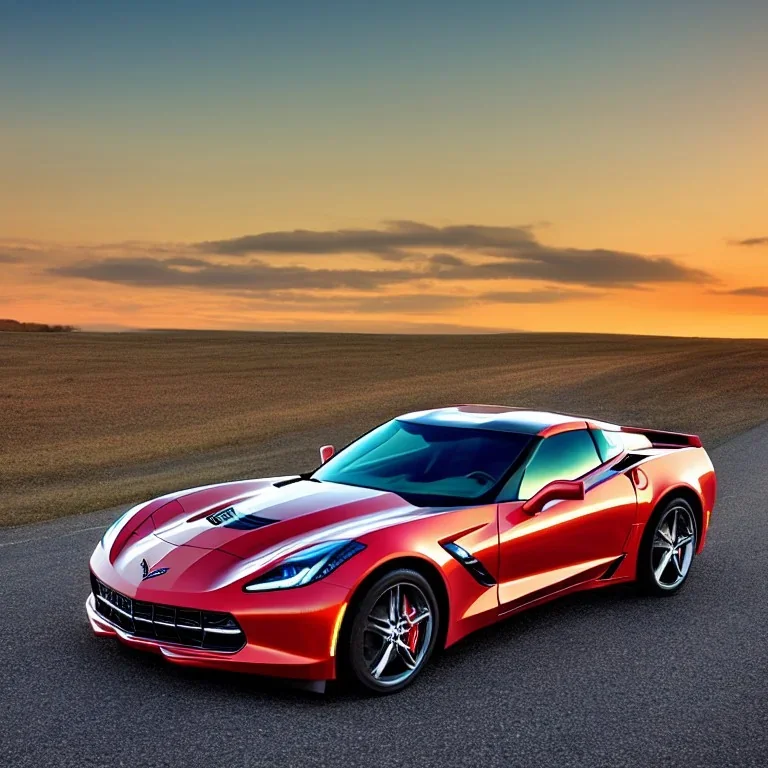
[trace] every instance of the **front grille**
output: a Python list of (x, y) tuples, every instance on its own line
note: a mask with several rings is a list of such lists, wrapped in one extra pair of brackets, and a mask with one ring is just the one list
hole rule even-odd
[(129, 634), (139, 637), (159, 640), (207, 650), (233, 652), (240, 650), (245, 643), (244, 633), (232, 615), (227, 613), (203, 611), (145, 602), (132, 599), (114, 590), (91, 575), (92, 588), (97, 612)]

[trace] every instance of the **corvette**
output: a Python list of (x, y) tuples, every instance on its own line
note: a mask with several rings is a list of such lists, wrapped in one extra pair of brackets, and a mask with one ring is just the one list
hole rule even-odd
[(373, 693), (394, 693), (413, 681), (436, 650), (450, 646), (469, 634), (528, 607), (577, 591), (634, 581), (650, 595), (671, 596), (685, 584), (694, 558), (704, 547), (716, 493), (714, 469), (697, 435), (621, 426), (580, 417), (501, 406), (464, 405), (403, 414), (369, 432), (334, 455), (332, 446), (322, 446), (320, 468), (306, 474), (223, 483), (172, 493), (131, 508), (107, 529), (90, 560), (92, 590), (85, 607), (95, 635), (115, 637), (127, 645), (159, 653), (175, 664), (302, 679), (322, 689), (326, 681), (340, 679)]

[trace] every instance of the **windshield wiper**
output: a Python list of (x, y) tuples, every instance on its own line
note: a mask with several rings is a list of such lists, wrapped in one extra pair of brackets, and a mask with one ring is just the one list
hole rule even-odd
[(321, 481), (311, 476), (313, 474), (309, 472), (305, 472), (285, 480), (279, 481), (272, 485), (279, 488), (298, 482), (303, 481), (310, 481), (320, 483)]

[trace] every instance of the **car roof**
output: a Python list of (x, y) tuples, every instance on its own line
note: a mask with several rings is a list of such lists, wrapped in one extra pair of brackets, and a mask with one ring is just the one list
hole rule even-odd
[(561, 413), (506, 406), (467, 404), (413, 412), (396, 417), (400, 420), (413, 423), (503, 431), (546, 437), (560, 432), (588, 428), (615, 431), (621, 430), (618, 425)]

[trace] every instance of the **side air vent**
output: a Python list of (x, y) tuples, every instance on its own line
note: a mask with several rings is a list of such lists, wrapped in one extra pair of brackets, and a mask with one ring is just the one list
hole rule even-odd
[(646, 455), (629, 453), (627, 455), (615, 464), (610, 467), (611, 470), (617, 472), (622, 472), (631, 468), (647, 457)]
[(610, 564), (604, 574), (600, 578), (600, 580), (608, 580), (612, 578), (624, 560), (627, 554), (623, 554), (620, 556)]
[(474, 579), (483, 586), (489, 587), (496, 584), (495, 580), (480, 561), (459, 545), (453, 542), (447, 542), (442, 545), (444, 549), (466, 568)]

